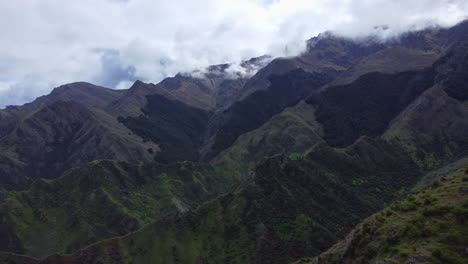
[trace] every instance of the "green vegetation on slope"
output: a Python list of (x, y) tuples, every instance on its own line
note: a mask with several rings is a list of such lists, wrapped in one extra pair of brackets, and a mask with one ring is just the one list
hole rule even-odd
[(267, 122), (259, 128), (242, 135), (227, 149), (214, 158), (212, 162), (219, 173), (225, 177), (235, 179), (240, 177), (245, 174), (250, 170), (254, 169), (255, 165), (263, 158), (277, 154), (283, 154), (288, 155), (294, 152), (302, 153), (318, 142), (323, 142), (321, 135), (321, 126), (315, 121), (314, 110), (309, 104), (302, 102), (293, 107), (285, 109), (282, 113), (274, 116)]
[(0, 241), (0, 250), (13, 252), (38, 257), (43, 257), (55, 253), (70, 253), (102, 239), (127, 234), (154, 220), (183, 213), (188, 210), (224, 191), (226, 184), (216, 177), (211, 168), (188, 162), (182, 162), (171, 165), (159, 165), (155, 164), (139, 165), (104, 160), (92, 162), (82, 168), (70, 170), (63, 177), (53, 180), (39, 180), (27, 190), (18, 192), (10, 192), (4, 200), (0, 202), (0, 230), (2, 234)]
[[(161, 84), (167, 88), (137, 82), (120, 103), (111, 104), (109, 110), (120, 105), (124, 113), (140, 114), (139, 109), (147, 103), (140, 117), (119, 118), (120, 121), (133, 131), (121, 130), (119, 133), (139, 139), (119, 152), (134, 156), (142, 137), (159, 144), (146, 145), (139, 150), (152, 160), (154, 153), (157, 161), (171, 165), (132, 165), (113, 161), (96, 161), (57, 180), (39, 180), (27, 192), (12, 192), (0, 203), (0, 248), (39, 257), (59, 252), (41, 261), (10, 253), (0, 254), (0, 263), (284, 263), (321, 252), (346, 234), (355, 224), (407, 192), (419, 178), (421, 172), (467, 155), (466, 46), (452, 46), (459, 50), (450, 50), (447, 56), (425, 71), (388, 74), (371, 73), (346, 86), (332, 87), (311, 98), (313, 104), (300, 104), (289, 110), (283, 111), (287, 107), (295, 104), (310, 92), (318, 89), (338, 72), (357, 65), (342, 81), (352, 80), (370, 69), (399, 71), (398, 63), (411, 66), (397, 57), (415, 54), (411, 67), (420, 68), (434, 59), (402, 49), (387, 49), (382, 43), (361, 44), (324, 35), (309, 42), (309, 52), (297, 58), (278, 60), (242, 88), (242, 83), (214, 83), (221, 80), (190, 80), (180, 75)], [(457, 231), (463, 230), (457, 221), (464, 219), (467, 212), (436, 203), (443, 199), (415, 195), (395, 204), (356, 234), (345, 256), (351, 261), (368, 262), (374, 260), (379, 264), (395, 261), (415, 262), (421, 259), (436, 262), (462, 262), (461, 255), (451, 254), (466, 242)], [(33, 145), (38, 150), (31, 163), (18, 160), (6, 150), (0, 162), (14, 168), (20, 163), (32, 165), (31, 170), (48, 176), (48, 169), (56, 169), (38, 158), (44, 156), (54, 162), (76, 155), (73, 161), (91, 160), (89, 150), (95, 150), (95, 142), (107, 148), (123, 145), (121, 140), (105, 141), (108, 136), (93, 137), (85, 152), (77, 151), (84, 137), (89, 139), (88, 129), (83, 129), (79, 122), (64, 122), (60, 119), (66, 111), (74, 115), (82, 113), (78, 120), (89, 120), (95, 112), (84, 115), (83, 108), (74, 108), (68, 102), (53, 111), (59, 114), (29, 122), (43, 131), (49, 131), (40, 125), (50, 123), (53, 129), (64, 128), (49, 134), (57, 138), (55, 145), (37, 145), (43, 138), (27, 142), (29, 129), (12, 129), (20, 133), (5, 144), (16, 148), (20, 140), (25, 147), (18, 147), (29, 154)], [(418, 50), (441, 52), (458, 37), (447, 39), (441, 43), (440, 37), (428, 32), (410, 37), (408, 45)], [(445, 235), (445, 240), (412, 256), (408, 248), (416, 239), (435, 237), (433, 229)], [(215, 97), (226, 95), (227, 104), (240, 96), (242, 99), (222, 113), (212, 114), (188, 105), (210, 110), (218, 102)], [(214, 169), (181, 160), (198, 160), (198, 151), (210, 158), (222, 150), (226, 150), (213, 160)], [(393, 243), (394, 224), (403, 217), (402, 239), (396, 247), (385, 243)], [(225, 196), (215, 197), (246, 172), (244, 182)], [(434, 190), (445, 188), (444, 183), (434, 183)], [(380, 62), (377, 50), (388, 52)], [(443, 245), (450, 238), (458, 244)], [(344, 146), (338, 149), (328, 146), (321, 137), (333, 146)], [(89, 128), (96, 128), (99, 122), (91, 122)], [(121, 155), (111, 156), (112, 159), (122, 159)], [(50, 146), (60, 151), (48, 152)], [(377, 255), (381, 245), (384, 255)], [(457, 190), (464, 196), (466, 188)], [(383, 237), (372, 241), (374, 235)], [(77, 252), (76, 249), (93, 244)], [(466, 36), (466, 30), (457, 34)]]
[(400, 201), (396, 201), (386, 209), (368, 218), (346, 237), (347, 238), (316, 258), (300, 260), (297, 264), (330, 264), (335, 263), (344, 264), (365, 263), (386, 264), (409, 263), (460, 264), (468, 263), (468, 255), (466, 251), (468, 247), (468, 168), (457, 171), (439, 181), (434, 182), (432, 186), (416, 194), (412, 194)]
[(247, 132), (259, 127), (267, 121), (274, 115), (279, 113), (289, 106), (293, 106), (308, 95), (313, 91), (318, 89), (332, 80), (332, 74), (312, 73), (303, 72), (305, 71), (298, 69), (282, 75), (274, 75), (270, 76), (270, 81), (271, 85), (267, 89), (254, 92), (242, 100), (235, 103), (227, 110), (223, 114), (222, 122), (219, 128), (216, 132), (213, 145), (210, 152), (207, 157), (209, 159), (217, 155), (218, 153), (232, 145), (239, 136)]
[[(286, 263), (313, 252), (319, 253), (343, 236), (357, 223), (400, 195), (402, 187), (413, 185), (418, 175), (415, 164), (399, 150), (391, 147), (384, 141), (374, 140), (366, 138), (343, 150), (337, 151), (321, 143), (309, 150), (302, 159), (293, 160), (281, 155), (275, 156), (262, 161), (255, 171), (255, 177), (231, 193), (206, 203), (195, 210), (191, 210), (184, 215), (161, 219), (127, 236), (103, 241), (77, 252), (72, 256), (57, 256), (48, 258), (42, 263), (49, 263), (66, 259), (83, 263), (216, 263), (224, 262), (235, 263)], [(357, 184), (353, 184), (355, 179), (366, 179)]]

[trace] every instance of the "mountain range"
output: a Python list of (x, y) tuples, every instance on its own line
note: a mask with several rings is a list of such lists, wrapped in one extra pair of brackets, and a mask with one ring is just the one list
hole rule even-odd
[(242, 72), (236, 72), (231, 64), (213, 65), (202, 71), (176, 75), (155, 84), (136, 81), (128, 90), (114, 90), (83, 82), (67, 84), (56, 88), (50, 93), (22, 106), (9, 106), (0, 112), (0, 263), (374, 263), (466, 263), (468, 259), (467, 199), (468, 153), (468, 21), (449, 28), (433, 28), (407, 33), (385, 42), (375, 37), (351, 40), (326, 32), (307, 41), (307, 50), (298, 56), (286, 58), (258, 57), (241, 63)]

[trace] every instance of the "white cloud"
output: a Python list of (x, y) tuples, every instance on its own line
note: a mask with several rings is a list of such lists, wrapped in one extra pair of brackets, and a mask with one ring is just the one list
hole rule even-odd
[(357, 37), (374, 32), (375, 25), (387, 25), (390, 29), (384, 32), (390, 37), (410, 29), (417, 29), (432, 24), (451, 26), (468, 15), (468, 1), (464, 0), (295, 0), (147, 0), (88, 0), (72, 1), (50, 0), (19, 0), (15, 1), (0, 1), (0, 23), (2, 27), (0, 34), (0, 107), (9, 104), (20, 104), (46, 93), (56, 86), (72, 81), (86, 81), (115, 88), (123, 88), (136, 78), (151, 82), (157, 82), (167, 76), (202, 68), (208, 65), (230, 62), (236, 62), (265, 54), (276, 56), (293, 55), (304, 49), (305, 40), (326, 30), (333, 30), (343, 35)]

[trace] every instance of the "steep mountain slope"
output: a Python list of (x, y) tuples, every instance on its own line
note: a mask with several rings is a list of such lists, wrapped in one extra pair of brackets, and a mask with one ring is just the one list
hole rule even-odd
[(316, 114), (317, 119), (324, 127), (325, 140), (331, 145), (341, 147), (351, 144), (362, 135), (375, 136), (381, 135), (386, 129), (389, 122), (411, 103), (417, 97), (434, 84), (434, 75), (432, 70), (422, 72), (405, 72), (393, 75), (378, 73), (372, 73), (364, 75), (359, 78), (354, 82), (348, 85), (330, 87), (326, 90), (310, 97), (306, 102), (312, 104), (317, 109)]
[[(160, 150), (159, 146), (140, 133), (134, 133), (116, 119), (120, 116), (139, 116), (142, 108), (148, 109), (155, 105), (160, 106), (165, 102), (174, 102), (165, 105), (165, 109), (159, 108), (152, 117), (152, 123), (149, 120), (147, 126), (162, 128), (153, 132), (153, 140), (157, 136), (156, 142), (164, 145), (160, 160), (181, 160), (174, 158), (176, 152), (184, 153), (183, 148), (190, 145), (190, 151), (182, 159), (196, 159), (198, 143), (192, 141), (194, 136), (191, 130), (196, 128), (199, 135), (204, 127), (199, 127), (199, 122), (205, 123), (206, 115), (203, 110), (185, 110), (185, 114), (191, 111), (201, 114), (201, 120), (191, 121), (192, 115), (185, 118), (188, 123), (176, 127), (181, 118), (172, 120), (166, 117), (184, 117), (183, 113), (177, 113), (182, 109), (191, 109), (190, 104), (198, 105), (187, 99), (198, 99), (196, 95), (187, 91), (197, 92), (193, 87), (187, 90), (180, 85), (176, 87), (166, 87), (147, 84), (138, 81), (128, 90), (113, 90), (85, 83), (73, 83), (56, 88), (49, 95), (41, 97), (31, 103), (20, 106), (12, 106), (0, 111), (0, 145), (3, 151), (0, 155), (0, 195), (7, 190), (25, 188), (37, 177), (55, 178), (67, 169), (78, 166), (95, 159), (111, 159), (146, 162), (151, 161), (155, 153)], [(218, 80), (219, 83), (211, 83), (209, 93), (220, 92), (236, 85), (234, 82), (242, 83), (242, 77), (224, 82), (223, 75), (216, 75), (213, 67), (211, 81)], [(149, 104), (146, 95), (163, 95), (153, 99)], [(202, 82), (194, 78), (186, 78), (188, 83)], [(139, 120), (141, 124), (144, 120), (143, 115)], [(180, 75), (173, 78), (185, 78)]]
[(433, 186), (416, 194), (412, 194), (400, 201), (395, 202), (388, 208), (370, 217), (356, 227), (344, 240), (330, 248), (328, 251), (313, 259), (304, 259), (295, 263), (300, 264), (317, 264), (338, 263), (342, 264), (361, 263), (455, 263), (466, 263), (468, 259), (466, 249), (468, 245), (468, 230), (467, 226), (468, 216), (468, 168), (457, 171), (449, 176), (443, 178), (442, 182), (434, 182)]
[[(257, 128), (266, 122), (270, 117), (295, 104), (313, 91), (318, 89), (335, 79), (338, 73), (346, 70), (366, 56), (384, 47), (382, 44), (364, 45), (348, 39), (327, 35), (327, 37), (320, 36), (309, 41), (309, 48), (305, 53), (297, 57), (276, 59), (257, 72), (242, 88), (239, 92), (239, 100), (228, 108), (211, 118), (208, 133), (207, 131), (205, 146), (202, 150), (203, 157), (208, 160), (214, 157), (221, 151), (227, 148), (242, 134)], [(313, 75), (324, 77), (314, 79)], [(251, 120), (238, 120), (247, 118)]]
[(241, 72), (230, 69), (230, 67), (235, 67), (229, 64), (215, 65), (207, 67), (204, 71), (184, 74), (177, 74), (176, 76), (166, 78), (156, 85), (144, 83), (140, 81), (136, 81), (131, 88), (127, 90), (123, 96), (109, 105), (108, 109), (118, 116), (127, 117), (134, 117), (142, 114), (141, 110), (147, 103), (146, 96), (157, 95), (161, 95), (169, 99), (178, 101), (193, 107), (208, 111), (215, 111), (227, 107), (237, 100), (239, 91), (247, 81), (250, 75), (254, 73), (270, 60), (268, 56), (263, 56), (243, 62), (240, 66)]
[[(407, 150), (423, 169), (429, 169), (465, 155), (468, 144), (464, 131), (468, 131), (466, 109), (466, 104), (449, 96), (446, 91), (453, 90), (452, 94), (463, 96), (468, 87), (465, 83), (466, 74), (464, 70), (466, 48), (463, 43), (463, 35), (455, 34), (457, 43), (451, 43), (451, 47), (434, 65), (423, 70), (395, 73), (396, 74), (374, 73), (366, 74), (347, 85), (335, 85), (316, 92), (306, 100), (307, 104), (302, 103), (293, 108), (275, 116), (261, 127), (239, 137), (232, 145), (211, 161), (215, 164), (220, 164), (225, 172), (237, 174), (246, 173), (248, 168), (245, 164), (254, 163), (265, 156), (281, 153), (303, 152), (305, 147), (324, 140), (333, 146), (347, 146), (363, 135), (380, 136)], [(401, 45), (416, 42), (416, 48), (440, 47), (442, 40), (448, 43), (448, 39), (439, 37), (436, 44), (428, 44), (426, 40), (410, 34)], [(439, 150), (451, 152), (447, 154), (430, 154)], [(462, 29), (466, 28), (466, 23), (456, 27)], [(428, 96), (438, 90), (437, 96)], [(456, 31), (452, 29), (444, 32)]]
[[(395, 39), (387, 41), (384, 48), (377, 51), (364, 58), (344, 72), (333, 82), (333, 85), (340, 85), (347, 84), (355, 80), (362, 75), (371, 72), (377, 72), (393, 74), (400, 72), (421, 70), (430, 66), (437, 60), (441, 58), (451, 47), (464, 39), (468, 33), (468, 21), (464, 21), (453, 27), (446, 29), (437, 27), (415, 32), (409, 32)], [(376, 39), (364, 39), (360, 41), (364, 44), (376, 42)]]
[(429, 169), (448, 161), (459, 158), (467, 154), (468, 146), (468, 139), (465, 131), (468, 131), (468, 110), (465, 95), (468, 91), (468, 83), (466, 79), (466, 72), (468, 59), (467, 52), (467, 41), (462, 41), (450, 49), (445, 56), (438, 60), (431, 68), (417, 72), (407, 72), (391, 75), (376, 73), (367, 74), (348, 85), (332, 87), (306, 100), (317, 108), (316, 115), (317, 119), (324, 127), (324, 139), (330, 144), (336, 146), (347, 146), (363, 135), (374, 136), (382, 135), (385, 131), (384, 138), (400, 145), (408, 151), (423, 169)]
[(450, 50), (447, 55), (434, 65), (437, 72), (437, 83), (430, 89), (425, 92), (392, 122), (384, 137), (405, 147), (422, 168), (432, 168), (457, 159), (468, 154), (468, 113), (468, 82), (466, 73), (468, 69), (468, 38), (467, 41), (461, 42)]
[(19, 189), (27, 187), (31, 182), (39, 177), (53, 178), (58, 176), (66, 169), (78, 166), (95, 159), (112, 159), (145, 162), (151, 161), (153, 155), (149, 150), (158, 151), (158, 146), (151, 142), (145, 142), (140, 138), (134, 135), (124, 126), (118, 122), (115, 118), (98, 108), (87, 107), (75, 102), (63, 102), (59, 101), (22, 116), (10, 129), (9, 133), (0, 138), (0, 147), (2, 151), (0, 155), (0, 181), (1, 189)]
[[(204, 110), (213, 109), (214, 99), (205, 86), (201, 85), (200, 80), (193, 78), (178, 75), (175, 77), (167, 78), (157, 85), (149, 83), (144, 83), (140, 81), (136, 81), (125, 93), (124, 96), (113, 102), (107, 107), (108, 111), (119, 117), (137, 117), (143, 113), (141, 109), (145, 107), (148, 104), (147, 97), (156, 95), (163, 96), (168, 99), (175, 101), (197, 108)], [(178, 79), (173, 81), (176, 82), (173, 87), (169, 86), (167, 83), (172, 81), (171, 79)]]
[(242, 134), (257, 128), (266, 122), (274, 115), (279, 113), (287, 107), (294, 105), (313, 91), (318, 89), (333, 79), (333, 74), (307, 73), (301, 70), (295, 70), (286, 74), (278, 76), (274, 75), (270, 77), (271, 86), (264, 90), (257, 91), (251, 94), (244, 99), (235, 103), (228, 109), (214, 119), (215, 121), (210, 124), (208, 133), (214, 133), (213, 137), (209, 140), (213, 143), (207, 145), (208, 149), (205, 153), (205, 158), (209, 159), (213, 157), (223, 150), (227, 148)]
[(214, 171), (209, 167), (187, 162), (164, 166), (155, 164), (139, 165), (113, 161), (103, 160), (92, 162), (81, 168), (68, 171), (60, 178), (53, 180), (38, 180), (26, 191), (9, 193), (5, 199), (0, 202), (0, 251), (7, 251), (37, 257), (44, 257), (56, 253), (71, 253), (85, 246), (106, 238), (127, 234), (154, 220), (182, 213), (215, 196), (226, 189), (226, 185), (221, 178), (215, 177)]
[(271, 85), (270, 78), (271, 75), (282, 75), (297, 69), (301, 69), (306, 72), (333, 73), (344, 71), (360, 61), (364, 57), (369, 55), (385, 47), (378, 43), (372, 43), (369, 45), (363, 45), (354, 41), (329, 34), (322, 34), (308, 41), (308, 48), (304, 53), (296, 57), (286, 58), (277, 58), (260, 70), (248, 81), (242, 89), (240, 98), (242, 99), (257, 91), (266, 89)]
[(116, 90), (103, 87), (84, 82), (77, 82), (60, 86), (56, 88), (48, 95), (42, 96), (30, 103), (25, 104), (21, 106), (11, 106), (7, 107), (7, 110), (14, 110), (24, 112), (33, 111), (60, 101), (66, 102), (67, 101), (73, 101), (88, 106), (104, 106), (117, 99), (123, 94), (123, 90)]
[(73, 101), (88, 106), (104, 106), (120, 97), (123, 93), (122, 91), (106, 88), (83, 82), (77, 82), (60, 86), (56, 88), (48, 95), (42, 96), (30, 103), (25, 104), (21, 106), (9, 106), (5, 109), (0, 109), (0, 138), (10, 131), (13, 124), (21, 117), (41, 108), (60, 101)]
[[(257, 128), (269, 119), (273, 114), (264, 116), (263, 112), (271, 105), (284, 106), (264, 95), (266, 93), (271, 94), (273, 89), (275, 94), (283, 96), (288, 95), (291, 86), (271, 76), (290, 76), (293, 80), (302, 79), (306, 77), (291, 77), (296, 72), (302, 71), (314, 74), (320, 73), (330, 77), (328, 81), (320, 85), (334, 86), (353, 82), (360, 76), (372, 72), (377, 72), (393, 74), (410, 70), (419, 72), (428, 67), (445, 54), (447, 50), (460, 41), (468, 34), (468, 23), (462, 23), (449, 29), (438, 28), (408, 33), (399, 39), (383, 43), (376, 39), (352, 40), (336, 36), (330, 33), (322, 34), (308, 41), (308, 50), (298, 57), (276, 59), (262, 69), (247, 82), (240, 92), (240, 100), (224, 111), (216, 114), (211, 120), (207, 134), (206, 146), (201, 150), (205, 159), (211, 159), (221, 151), (229, 147), (239, 135)], [(406, 90), (425, 89), (430, 87), (412, 87), (429, 85), (433, 76), (430, 72), (425, 72), (420, 76), (414, 76), (408, 73), (407, 78), (414, 78), (415, 80), (399, 80), (404, 82), (408, 82)], [(415, 94), (402, 95), (407, 101), (399, 103), (394, 112), (393, 116), (404, 108), (416, 96), (422, 92), (417, 90)], [(257, 121), (239, 120), (238, 115)], [(381, 80), (388, 86), (395, 80)], [(313, 84), (309, 84), (309, 92), (317, 89), (319, 85), (312, 89)], [(389, 88), (386, 92), (393, 92), (395, 97), (398, 92)], [(280, 107), (273, 115), (285, 109)], [(368, 78), (369, 85), (376, 81)], [(367, 84), (360, 83), (356, 86), (362, 86)], [(257, 102), (252, 106), (251, 100)], [(421, 82), (415, 79), (422, 78)], [(250, 111), (248, 115), (243, 112)], [(263, 101), (256, 98), (261, 97)], [(367, 87), (373, 91), (372, 87)]]
[(101, 242), (82, 250), (71, 256), (48, 258), (41, 263), (51, 263), (63, 261), (74, 261), (78, 263), (195, 263), (216, 263), (220, 262), (239, 263), (284, 263), (295, 259), (311, 251), (319, 253), (344, 234), (356, 223), (397, 196), (400, 189), (415, 182), (418, 174), (415, 164), (402, 152), (389, 146), (383, 141), (364, 139), (344, 151), (336, 151), (322, 144), (310, 150), (306, 156), (300, 159), (291, 160), (283, 156), (276, 156), (266, 160), (259, 165), (255, 172), (254, 178), (232, 192), (203, 205), (195, 211), (190, 211), (182, 216), (157, 221), (130, 235)]
[(314, 112), (315, 111), (311, 105), (302, 101), (294, 107), (288, 108), (281, 113), (274, 116), (259, 128), (243, 134), (227, 149), (216, 156), (211, 162), (218, 169), (219, 173), (225, 177), (234, 178), (238, 178), (249, 173), (247, 172), (254, 167), (256, 163), (265, 157), (272, 156), (276, 154), (293, 155), (297, 155), (304, 152), (317, 143), (324, 142), (323, 138), (323, 130), (321, 126), (315, 119)]
[[(242, 75), (227, 77), (228, 65), (217, 65), (204, 72), (205, 78), (181, 75), (166, 79), (157, 85), (137, 81), (129, 90), (114, 92), (97, 88), (98, 97), (78, 93), (87, 89), (56, 89), (61, 96), (51, 95), (38, 100), (37, 107), (0, 110), (0, 133), (0, 184), (7, 189), (24, 188), (40, 177), (55, 178), (65, 170), (101, 158), (140, 162), (136, 164), (113, 161), (96, 161), (68, 172), (57, 180), (38, 180), (26, 191), (7, 193), (0, 205), (0, 249), (41, 258), (51, 255), (43, 260), (30, 259), (13, 254), (0, 254), (0, 260), (24, 263), (287, 263), (305, 256), (317, 255), (340, 239), (363, 219), (406, 193), (428, 169), (465, 157), (468, 149), (467, 131), (468, 47), (465, 41), (468, 32), (466, 23), (450, 29), (435, 29), (409, 34), (394, 42), (383, 43), (373, 40), (357, 42), (326, 34), (310, 41), (307, 52), (298, 57), (276, 59), (247, 81)], [(69, 102), (71, 93), (79, 102)], [(210, 161), (211, 166), (205, 165), (199, 160)], [(360, 258), (358, 251), (352, 257)]]
[[(424, 52), (435, 54), (432, 58), (460, 39), (466, 32), (466, 23), (448, 30), (438, 29), (408, 34), (398, 42), (385, 45), (374, 41), (360, 43), (326, 34), (310, 40), (308, 51), (299, 57), (275, 60), (262, 69), (248, 81), (241, 75), (229, 77), (228, 64), (212, 66), (203, 74), (206, 78), (190, 77), (180, 75), (164, 80), (158, 85), (136, 82), (129, 90), (117, 91), (84, 83), (75, 83), (56, 88), (50, 95), (39, 98), (32, 103), (19, 107), (11, 107), (0, 111), (0, 139), (10, 144), (15, 140), (19, 140), (20, 136), (14, 135), (17, 126), (22, 126), (24, 119), (29, 119), (34, 112), (55, 102), (73, 100), (87, 107), (98, 106), (114, 117), (137, 117), (144, 113), (140, 110), (148, 105), (146, 96), (157, 95), (173, 101), (178, 101), (193, 107), (208, 110), (224, 110), (211, 117), (202, 143), (188, 144), (186, 135), (179, 147), (172, 148), (169, 152), (179, 151), (180, 147), (189, 145), (189, 159), (195, 159), (200, 151), (205, 160), (213, 158), (221, 151), (231, 146), (240, 135), (260, 127), (274, 115), (293, 105), (303, 98), (311, 91), (332, 80), (338, 72), (344, 74), (361, 65), (374, 65), (356, 73), (361, 74), (369, 70), (388, 71), (375, 66), (376, 57), (382, 64), (390, 67), (394, 70), (403, 65), (389, 59), (398, 57), (396, 49), (406, 49), (404, 57), (417, 62), (417, 69), (432, 60), (425, 58)], [(95, 158), (112, 158), (117, 157), (128, 161), (129, 155), (109, 154), (107, 150), (98, 155), (93, 151), (72, 155), (78, 160), (66, 162), (65, 166), (59, 165), (64, 161), (50, 160), (53, 155), (45, 154), (49, 159), (43, 167), (57, 167), (49, 177), (54, 177), (70, 166), (80, 165)], [(9, 146), (0, 159), (4, 165), (2, 169), (11, 185), (26, 186), (31, 180), (19, 179), (12, 183), (13, 176), (8, 172), (20, 173), (25, 165), (24, 154), (18, 154)], [(145, 161), (150, 157), (143, 151), (157, 152), (157, 147), (151, 142), (141, 143), (139, 139), (120, 125), (110, 121), (110, 116), (106, 116), (110, 130), (117, 130), (122, 132), (114, 133), (125, 137), (118, 140), (135, 143), (125, 144), (127, 149), (135, 149)], [(246, 62), (242, 66), (248, 72), (253, 72), (270, 58), (259, 57)], [(303, 84), (304, 80), (313, 75), (321, 75), (328, 76), (326, 80), (318, 81), (314, 84)], [(305, 76), (290, 77), (301, 71), (296, 69), (302, 69)], [(42, 146), (37, 136), (38, 142), (28, 141), (28, 144)], [(26, 175), (22, 178), (34, 179), (35, 175)], [(458, 90), (451, 89), (452, 94), (460, 94)], [(372, 57), (385, 51), (385, 56)], [(280, 73), (275, 77), (270, 76), (274, 73)], [(166, 112), (158, 115), (172, 115)], [(121, 149), (115, 152), (129, 152)], [(199, 138), (200, 130), (194, 138)], [(175, 145), (173, 140), (168, 146)], [(409, 49), (413, 55), (408, 56)], [(242, 99), (234, 103), (238, 98)]]
[(176, 100), (171, 100), (159, 95), (147, 96), (147, 104), (142, 110), (144, 114), (137, 117), (119, 118), (119, 120), (135, 133), (144, 139), (152, 141), (160, 146), (160, 153), (156, 154), (155, 159), (161, 162), (166, 163), (185, 160), (198, 160), (198, 149), (202, 142), (202, 138), (207, 124), (210, 113), (206, 111), (186, 105)]

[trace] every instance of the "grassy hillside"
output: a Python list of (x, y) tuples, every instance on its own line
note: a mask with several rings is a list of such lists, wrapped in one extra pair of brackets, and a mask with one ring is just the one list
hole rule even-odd
[(432, 186), (418, 193), (409, 195), (404, 199), (393, 203), (386, 209), (368, 218), (347, 236), (345, 240), (335, 245), (326, 252), (315, 258), (299, 260), (296, 264), (324, 264), (380, 263), (385, 264), (408, 263), (454, 263), (460, 264), (468, 262), (467, 248), (468, 244), (468, 167), (458, 170), (452, 174), (434, 182)]
[(20, 192), (10, 192), (4, 200), (0, 202), (0, 234), (0, 251), (9, 251), (37, 257), (43, 257), (55, 253), (71, 253), (85, 246), (105, 238), (127, 234), (154, 220), (183, 213), (188, 210), (224, 191), (227, 184), (215, 175), (212, 169), (188, 162), (179, 163), (168, 166), (156, 165), (138, 165), (104, 160), (92, 162), (81, 168), (68, 171), (64, 176), (54, 180), (39, 180), (28, 189)]
[[(0, 175), (0, 207), (0, 253), (0, 263), (197, 263), (289, 263), (308, 256), (319, 257), (300, 260), (306, 263), (465, 263), (467, 247), (466, 212), (467, 178), (465, 170), (445, 177), (446, 170), (466, 165), (468, 134), (467, 23), (452, 30), (434, 29), (403, 36), (398, 43), (356, 42), (326, 34), (309, 41), (307, 52), (298, 57), (274, 60), (250, 79), (224, 79), (228, 64), (210, 67), (205, 79), (180, 75), (166, 79), (158, 85), (137, 82), (127, 91), (113, 91), (81, 83), (56, 89), (56, 98), (75, 99), (80, 102), (55, 102), (55, 97), (42, 97), (43, 106), (22, 114), (15, 108), (0, 113)], [(424, 189), (429, 183), (431, 187), (397, 202), (411, 191)], [(342, 239), (359, 223), (355, 231), (327, 252), (323, 252)], [(27, 190), (7, 192), (4, 189), (25, 188), (33, 183)], [(366, 217), (387, 207), (386, 209), (362, 222)], [(142, 162), (134, 164), (116, 160)]]
[(411, 186), (416, 181), (418, 174), (416, 167), (409, 158), (402, 159), (405, 154), (381, 141), (368, 139), (364, 139), (347, 149), (337, 151), (323, 144), (319, 144), (304, 154), (291, 159), (280, 155), (264, 160), (255, 171), (255, 177), (230, 193), (204, 204), (195, 210), (191, 210), (182, 216), (161, 219), (127, 236), (104, 241), (79, 251), (72, 256), (56, 257), (48, 257), (43, 263), (66, 260), (87, 263), (215, 263), (223, 262), (236, 263), (286, 263), (312, 252), (320, 253), (347, 233), (350, 228), (403, 193), (404, 186)]
[(272, 118), (259, 128), (242, 135), (234, 142), (232, 146), (222, 152), (216, 157), (211, 162), (220, 173), (226, 177), (233, 178), (238, 178), (254, 168), (257, 163), (263, 158), (277, 154), (290, 155), (294, 153), (298, 154), (307, 151), (310, 147), (319, 142), (323, 142), (322, 136), (322, 129), (319, 123), (315, 122), (314, 110), (311, 105), (302, 102), (297, 105), (287, 109), (281, 113), (272, 117)]

